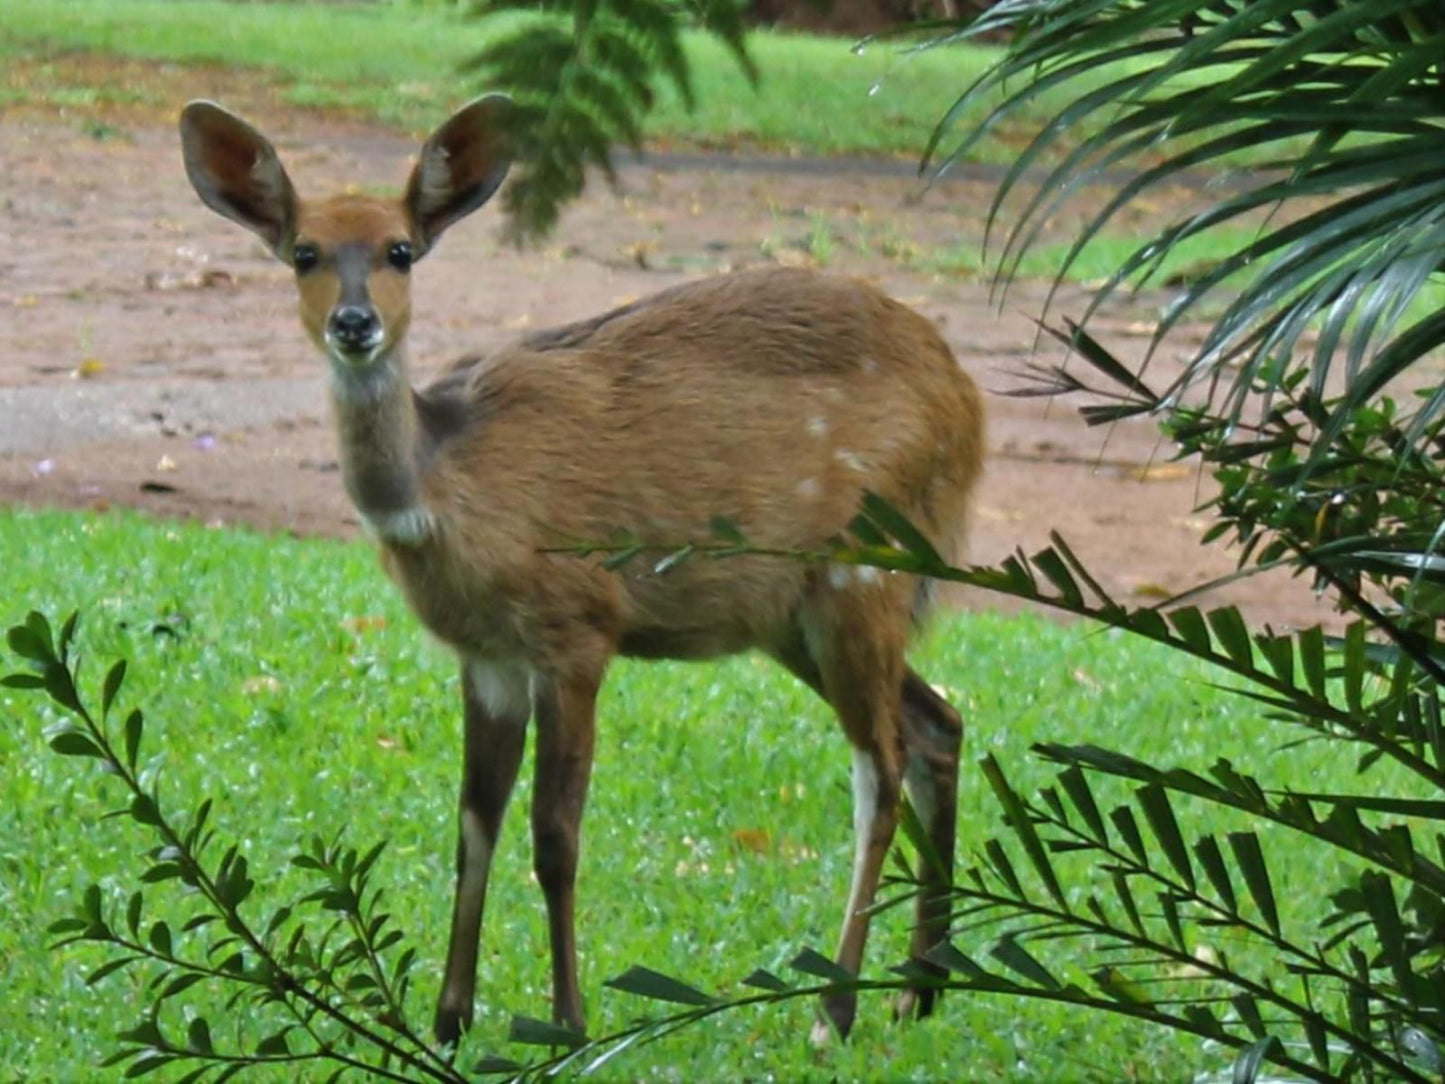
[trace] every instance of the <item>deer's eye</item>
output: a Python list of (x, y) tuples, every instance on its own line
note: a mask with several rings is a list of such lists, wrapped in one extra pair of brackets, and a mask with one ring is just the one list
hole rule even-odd
[(292, 261), (295, 272), (300, 276), (312, 270), (319, 264), (320, 254), (316, 246), (309, 244), (298, 244), (293, 248)]
[(387, 258), (389, 265), (400, 272), (407, 272), (410, 268), (414, 259), (412, 246), (409, 242), (401, 241), (393, 244), (388, 251)]

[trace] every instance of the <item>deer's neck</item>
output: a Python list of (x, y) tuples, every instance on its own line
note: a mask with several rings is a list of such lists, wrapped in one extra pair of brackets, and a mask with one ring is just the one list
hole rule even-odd
[(399, 545), (419, 545), (431, 535), (434, 525), (432, 514), (422, 498), (418, 463), (420, 424), (415, 399), (400, 355), (379, 360), (364, 370), (333, 369), (331, 393), (340, 439), (340, 462), (346, 489), (369, 529), (384, 543)]

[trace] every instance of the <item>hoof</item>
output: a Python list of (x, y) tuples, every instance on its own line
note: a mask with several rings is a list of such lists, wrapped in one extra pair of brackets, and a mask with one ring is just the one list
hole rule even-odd
[(828, 1047), (835, 1041), (845, 1041), (851, 1031), (856, 1013), (856, 996), (850, 995), (846, 997), (823, 998), (820, 1012), (812, 1027), (810, 1034), (810, 1041), (813, 1047), (819, 1049)]
[(893, 1017), (896, 1022), (925, 1018), (934, 1012), (939, 991), (929, 988), (918, 989), (910, 988), (903, 990), (897, 997), (894, 1004)]
[(472, 1021), (470, 1014), (447, 1008), (439, 1008), (435, 1017), (433, 1030), (438, 1046), (455, 1046), (459, 1041), (463, 1033), (468, 1030)]

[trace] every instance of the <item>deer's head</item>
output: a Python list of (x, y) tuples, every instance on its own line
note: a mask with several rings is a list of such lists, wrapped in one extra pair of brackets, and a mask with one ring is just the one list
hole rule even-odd
[(295, 270), (301, 319), (308, 333), (342, 377), (364, 372), (392, 355), (405, 336), (410, 317), (410, 267), (430, 249), (444, 230), (485, 203), (504, 180), (509, 163), (503, 151), (499, 120), (511, 103), (505, 96), (487, 95), (464, 106), (426, 140), (401, 199), (341, 193), (315, 202), (299, 198), (272, 144), (247, 122), (210, 101), (193, 101), (182, 110), (180, 125), (185, 167), (191, 183), (206, 206), (254, 231), (276, 256)]

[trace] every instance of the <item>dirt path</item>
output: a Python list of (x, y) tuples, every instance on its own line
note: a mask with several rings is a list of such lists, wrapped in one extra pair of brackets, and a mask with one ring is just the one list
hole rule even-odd
[[(403, 178), (410, 142), (350, 119), (295, 113), (235, 74), (147, 70), (152, 107), (75, 114), (42, 106), (0, 115), (0, 222), (11, 241), (0, 262), (0, 500), (82, 507), (117, 506), (304, 533), (351, 535), (358, 526), (341, 492), (323, 398), (323, 370), (296, 325), (289, 276), (249, 236), (202, 208), (185, 183), (169, 116), (186, 96), (212, 96), (247, 112), (272, 134), (303, 192), (343, 183), (394, 185)], [(900, 256), (976, 243), (991, 185), (985, 179), (952, 181), (919, 200), (916, 182), (885, 170), (825, 171), (691, 158), (624, 167), (621, 197), (597, 187), (565, 215), (553, 246), (521, 254), (498, 244), (496, 219), (485, 213), (459, 226), (418, 269), (412, 339), (418, 370), (433, 369), (455, 354), (492, 347), (523, 330), (578, 318), (692, 277), (765, 262), (826, 263), (829, 270), (869, 277), (937, 321), (962, 360), (989, 390), (1015, 385), (1013, 374), (1031, 355), (1043, 287), (1018, 285), (1000, 314), (980, 284), (907, 270)], [(991, 398), (991, 463), (980, 501), (970, 556), (984, 562), (1042, 545), (1051, 527), (1059, 530), (1109, 588), (1132, 602), (1152, 601), (1232, 570), (1229, 555), (1196, 542), (1206, 522), (1192, 511), (1207, 491), (1191, 469), (1161, 462), (1151, 426), (1123, 426), (1104, 441), (1058, 404)], [(1297, 581), (1256, 579), (1219, 597), (1242, 604), (1254, 620), (1297, 625), (1329, 618)], [(1107, 312), (1094, 328), (1118, 349), (1140, 348), (1162, 297)], [(1085, 294), (1072, 289), (1055, 301), (1056, 314), (1079, 313)], [(1160, 359), (1160, 376), (1177, 363), (1183, 339)], [(969, 605), (998, 606), (999, 600), (975, 595)]]

